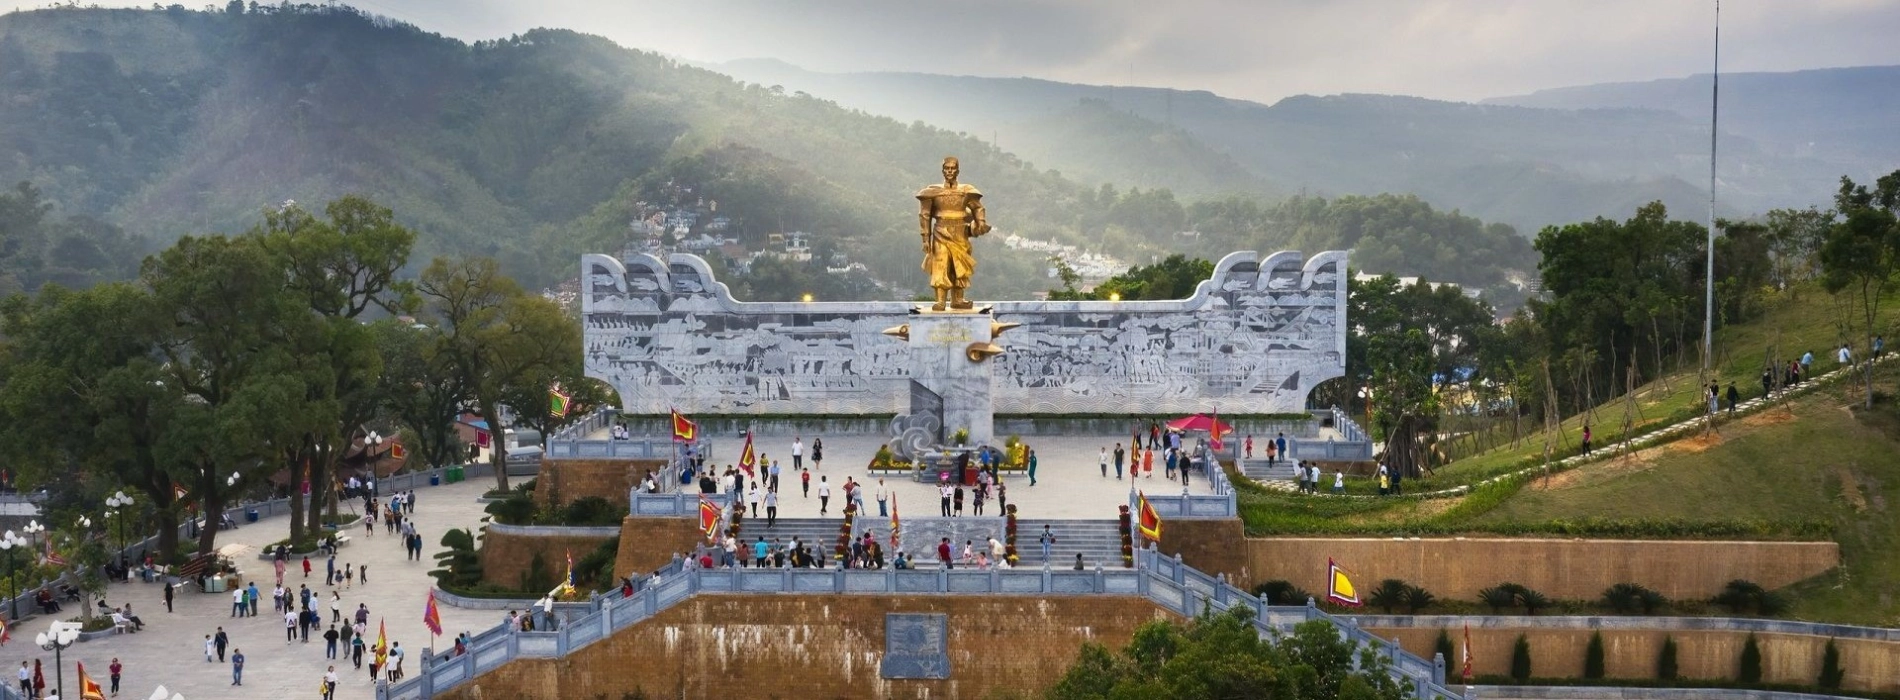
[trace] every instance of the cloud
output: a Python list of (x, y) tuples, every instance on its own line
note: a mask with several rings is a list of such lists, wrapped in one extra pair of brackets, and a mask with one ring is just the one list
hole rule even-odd
[[(1713, 3), (1642, 0), (1180, 0), (1164, 3), (1123, 0), (972, 0), (956, 3), (916, 3), (899, 0), (711, 0), (617, 3), (582, 0), (376, 0), (358, 6), (463, 39), (495, 38), (546, 25), (599, 34), (629, 46), (706, 62), (765, 56), (820, 71), (913, 71), (1200, 89), (1266, 102), (1297, 93), (1381, 92), (1451, 99), (1475, 99), (1575, 84), (1674, 77), (1709, 71)], [(1900, 63), (1900, 6), (1891, 0), (1732, 0), (1723, 7), (1724, 72)]]

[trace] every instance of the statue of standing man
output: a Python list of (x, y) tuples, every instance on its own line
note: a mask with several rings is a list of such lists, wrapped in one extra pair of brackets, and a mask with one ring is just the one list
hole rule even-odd
[(946, 157), (942, 165), (943, 183), (925, 187), (916, 195), (920, 202), (920, 228), (924, 257), (922, 268), (929, 274), (936, 300), (931, 310), (970, 310), (974, 305), (964, 297), (975, 263), (971, 248), (971, 239), (990, 232), (980, 193), (974, 186), (958, 183), (959, 165), (956, 157)]

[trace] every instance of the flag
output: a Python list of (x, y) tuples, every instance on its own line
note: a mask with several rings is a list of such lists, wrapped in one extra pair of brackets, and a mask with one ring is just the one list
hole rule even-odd
[(674, 442), (693, 442), (696, 437), (697, 426), (676, 410), (672, 410), (671, 414), (673, 435)]
[(1341, 605), (1352, 606), (1358, 606), (1362, 604), (1360, 599), (1357, 595), (1356, 589), (1351, 582), (1346, 571), (1329, 558), (1328, 563), (1328, 583), (1327, 600)]
[(4, 645), (6, 641), (10, 640), (10, 630), (8, 625), (5, 620), (0, 620), (0, 645)]
[(442, 633), (440, 618), (432, 586), (427, 596), (423, 621), (435, 637)]
[(86, 672), (82, 662), (76, 662), (77, 672), (79, 683), (81, 700), (105, 700), (105, 696), (101, 685), (90, 677)]
[(389, 455), (391, 457), (398, 460), (402, 460), (406, 458), (406, 448), (400, 443), (392, 443)]
[(705, 533), (707, 538), (711, 540), (715, 535), (720, 515), (720, 509), (702, 494), (700, 501), (700, 527)]
[(1221, 425), (1218, 419), (1218, 408), (1217, 405), (1214, 409), (1212, 417), (1211, 439), (1210, 446), (1213, 451), (1218, 452), (1223, 449), (1223, 442), (1221, 439)]
[(890, 521), (890, 543), (893, 553), (901, 551), (900, 540), (900, 522), (897, 507), (897, 503), (896, 494), (890, 494), (890, 506), (891, 510)]
[(1138, 491), (1139, 530), (1146, 540), (1157, 542), (1161, 539), (1161, 519), (1158, 513), (1142, 493)]
[(746, 438), (738, 464), (740, 468), (744, 471), (749, 478), (755, 477), (755, 468), (758, 462), (754, 449), (751, 433), (748, 432)]
[(566, 557), (567, 573), (564, 587), (566, 592), (571, 593), (575, 588), (576, 583), (574, 569), (573, 560), (570, 549), (566, 551)]
[(68, 562), (56, 551), (50, 538), (44, 542), (43, 550), (42, 564), (61, 567), (67, 566)]
[(491, 435), (488, 431), (482, 430), (477, 430), (476, 437), (476, 443), (479, 448), (485, 449), (491, 447)]
[(384, 621), (379, 617), (378, 637), (376, 642), (373, 646), (373, 659), (378, 668), (386, 667), (388, 646)]
[(558, 387), (550, 387), (549, 391), (551, 403), (550, 406), (550, 415), (558, 418), (565, 417), (568, 412), (571, 401), (571, 395), (561, 392)]
[(1473, 676), (1472, 665), (1471, 643), (1469, 631), (1468, 623), (1464, 625), (1464, 644), (1462, 654), (1462, 677), (1468, 683)]

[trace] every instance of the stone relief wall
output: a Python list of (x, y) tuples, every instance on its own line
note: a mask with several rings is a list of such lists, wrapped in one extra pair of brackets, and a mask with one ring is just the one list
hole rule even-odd
[[(1313, 385), (1344, 374), (1347, 253), (1331, 250), (1304, 260), (1298, 252), (1280, 251), (1261, 261), (1250, 250), (1228, 254), (1188, 300), (1128, 302), (994, 302), (995, 320), (1024, 324), (996, 340), (1007, 352), (989, 361), (997, 413), (1187, 413), (1192, 412), (1273, 413), (1300, 412)], [(909, 410), (910, 349), (906, 342), (881, 332), (910, 320), (913, 305), (901, 302), (739, 302), (715, 279), (705, 261), (693, 255), (614, 257), (589, 253), (582, 258), (582, 299), (587, 373), (616, 387), (628, 413), (658, 414), (670, 411), (746, 414), (902, 414)]]

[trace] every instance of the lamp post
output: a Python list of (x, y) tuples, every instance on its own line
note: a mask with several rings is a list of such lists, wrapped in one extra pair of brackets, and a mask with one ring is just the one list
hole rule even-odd
[(132, 505), (134, 501), (133, 497), (120, 490), (106, 500), (106, 505), (114, 509), (118, 523), (118, 543), (120, 551), (125, 548), (123, 508)]
[(55, 652), (56, 687), (59, 697), (66, 697), (63, 688), (63, 650), (76, 643), (79, 637), (81, 624), (63, 621), (53, 621), (47, 632), (39, 633), (35, 641), (42, 649)]
[(28, 543), (35, 547), (39, 547), (39, 535), (46, 531), (46, 527), (35, 520), (31, 520), (27, 525), (22, 528), (27, 535), (27, 539)]
[(387, 440), (373, 429), (365, 438), (366, 451), (364, 462), (365, 466), (369, 468), (369, 479), (372, 483), (378, 475), (375, 465), (376, 461), (371, 456), (375, 454), (376, 449)]
[(6, 530), (4, 535), (0, 535), (0, 555), (3, 555), (7, 563), (7, 576), (9, 597), (10, 619), (18, 620), (16, 585), (14, 581), (15, 567), (15, 548), (25, 548), (28, 544), (27, 540), (20, 538), (11, 530)]

